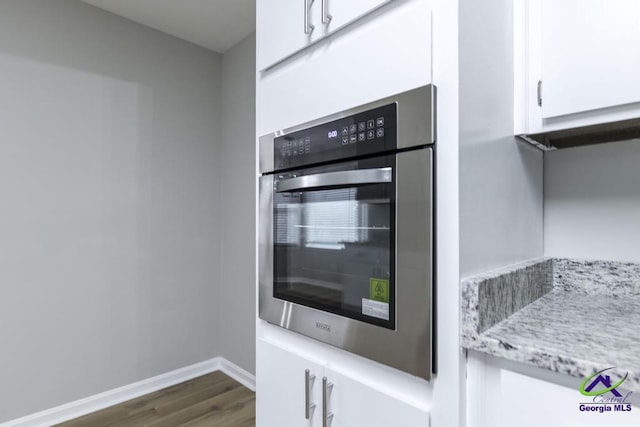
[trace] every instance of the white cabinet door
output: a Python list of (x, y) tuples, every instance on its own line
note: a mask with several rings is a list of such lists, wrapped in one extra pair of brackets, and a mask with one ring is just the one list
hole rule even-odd
[[(256, 379), (256, 413), (257, 427), (321, 427), (320, 413), (322, 405), (321, 384), (323, 373), (323, 367), (258, 338), (257, 342)], [(305, 415), (306, 402), (305, 395), (306, 391), (305, 372), (308, 369), (315, 379), (310, 382), (309, 404), (314, 404), (315, 408), (309, 410), (309, 420)]]
[(429, 413), (396, 398), (382, 391), (367, 385), (348, 376), (332, 369), (326, 369), (325, 374), (331, 386), (327, 401), (327, 409), (332, 415), (330, 427), (352, 427), (356, 426), (379, 427), (397, 426), (408, 427), (430, 427)]
[(640, 102), (640, 5), (637, 0), (542, 0), (542, 112), (543, 118), (553, 117), (626, 104)]
[(392, 0), (360, 0), (356, 1), (334, 0), (317, 0), (316, 3), (320, 3), (320, 9), (324, 5), (325, 10), (319, 13), (331, 16), (331, 18), (326, 25), (325, 33), (329, 33), (337, 30), (364, 16)]
[[(467, 363), (467, 427), (534, 427), (547, 426), (580, 427), (612, 426), (621, 427), (640, 426), (640, 407), (627, 405), (637, 401), (631, 394), (627, 403), (604, 405), (607, 400), (614, 396), (610, 393), (597, 397), (588, 397), (581, 394), (579, 388), (583, 378), (573, 377), (523, 365), (518, 366), (524, 373), (515, 372), (506, 367), (514, 368), (513, 362), (508, 362), (470, 351)], [(625, 397), (624, 385), (618, 390)]]
[(260, 135), (320, 117), (358, 105), (431, 83), (431, 2), (423, 0), (394, 1), (380, 16), (349, 28), (348, 34), (337, 34), (335, 42), (326, 44), (309, 55), (302, 55), (275, 72), (258, 75), (257, 120), (257, 134)]
[[(328, 367), (326, 363), (317, 363), (265, 340), (257, 339), (256, 404), (257, 427), (322, 427), (323, 417), (326, 411), (329, 427), (352, 427), (356, 426), (379, 427), (397, 426), (408, 427), (430, 427), (429, 414), (425, 409), (418, 407), (424, 403), (411, 404), (363, 381), (359, 381), (337, 366)], [(315, 377), (310, 383), (309, 392), (309, 403), (314, 406), (309, 412), (309, 420), (305, 415), (306, 401), (305, 397), (306, 389), (305, 370)], [(327, 382), (326, 401), (323, 397), (323, 377)]]
[(521, 0), (514, 3), (515, 91), (515, 133), (535, 133), (635, 118), (640, 114), (640, 81), (637, 77), (640, 70), (640, 31), (637, 26), (640, 21), (640, 3), (636, 0)]
[[(317, 24), (310, 34), (305, 34), (305, 6), (309, 4), (309, 24), (314, 25), (313, 18), (319, 18), (319, 8), (315, 7), (310, 0), (257, 0), (256, 7), (256, 58), (258, 70), (263, 70), (311, 44), (321, 34), (321, 29)], [(313, 3), (317, 3), (321, 0), (317, 0)]]
[[(509, 371), (503, 370), (501, 374), (501, 399), (494, 395), (489, 398), (498, 400), (502, 411), (501, 423), (491, 423), (487, 425), (507, 427), (511, 426), (528, 427), (551, 426), (584, 427), (610, 426), (623, 427), (637, 427), (640, 423), (640, 408), (628, 406), (624, 404), (616, 405), (604, 405), (607, 412), (586, 411), (580, 406), (588, 406), (597, 409), (604, 404), (593, 404), (593, 399), (581, 395), (577, 389), (581, 379), (576, 379), (576, 388), (570, 388), (554, 384)], [(626, 410), (615, 410), (617, 405)]]
[[(256, 11), (257, 53), (257, 70), (263, 70), (304, 49), (317, 41), (342, 28), (393, 0), (359, 0), (355, 1), (335, 0), (257, 0)], [(305, 7), (309, 11), (305, 22)], [(304, 28), (309, 28), (308, 34)], [(306, 21), (310, 27), (305, 26)], [(332, 19), (327, 19), (330, 14)]]

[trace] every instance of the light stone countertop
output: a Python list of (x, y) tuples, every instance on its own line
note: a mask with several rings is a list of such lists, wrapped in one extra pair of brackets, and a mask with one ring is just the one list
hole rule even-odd
[(628, 377), (621, 388), (640, 393), (640, 264), (558, 259), (540, 259), (466, 279), (462, 283), (462, 347), (499, 357), (525, 363), (549, 370), (583, 378), (603, 369), (613, 367), (612, 375), (622, 377), (628, 372)]

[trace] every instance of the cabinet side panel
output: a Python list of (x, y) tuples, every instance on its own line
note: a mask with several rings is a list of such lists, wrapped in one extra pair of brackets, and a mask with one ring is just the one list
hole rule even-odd
[(542, 152), (517, 142), (512, 135), (513, 113), (513, 5), (508, 1), (492, 0), (487, 2), (465, 1), (461, 3), (460, 72), (460, 261), (460, 271), (463, 276), (541, 256), (542, 248)]

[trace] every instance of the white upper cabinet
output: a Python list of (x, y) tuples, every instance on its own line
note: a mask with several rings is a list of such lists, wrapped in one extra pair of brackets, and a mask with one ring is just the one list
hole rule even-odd
[(312, 21), (312, 14), (317, 11), (312, 9), (313, 4), (312, 0), (258, 0), (256, 6), (256, 30), (259, 35), (256, 39), (257, 69), (262, 70), (285, 58), (309, 45), (318, 38), (322, 28), (316, 26)]
[(640, 3), (636, 0), (521, 0), (516, 2), (515, 28), (516, 78), (516, 116), (515, 133), (531, 133), (621, 120), (640, 116), (640, 21)]
[[(376, 13), (348, 26), (330, 38), (326, 43), (320, 42), (276, 67), (257, 74), (257, 134), (261, 135), (321, 117), (381, 98), (432, 83), (431, 68), (431, 2), (427, 0), (405, 0), (388, 3)], [(261, 38), (269, 38), (270, 34), (258, 31), (257, 36), (258, 45), (265, 43)]]
[(257, 52), (257, 70), (264, 70), (311, 45), (321, 39), (366, 15), (392, 0), (359, 0), (355, 1), (335, 0), (257, 0), (256, 10)]
[(359, 18), (364, 16), (392, 0), (360, 0), (356, 1), (334, 0), (316, 0), (316, 3), (320, 3), (321, 14), (325, 33), (330, 33), (339, 29)]
[(542, 70), (543, 94), (542, 114), (544, 118), (554, 117), (632, 103), (640, 101), (640, 3), (636, 0), (584, 0), (560, 1), (544, 0), (542, 11)]

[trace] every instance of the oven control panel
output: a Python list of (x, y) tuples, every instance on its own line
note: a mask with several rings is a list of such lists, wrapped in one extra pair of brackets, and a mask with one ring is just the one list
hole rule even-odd
[(274, 162), (275, 170), (280, 170), (351, 158), (386, 152), (396, 149), (397, 103), (392, 103), (380, 107), (355, 114), (284, 135), (274, 139)]

